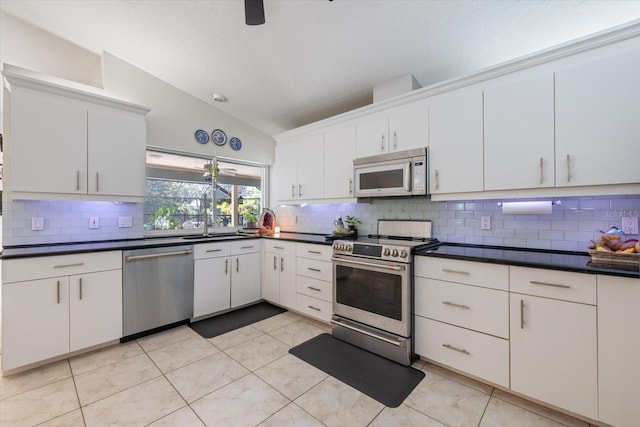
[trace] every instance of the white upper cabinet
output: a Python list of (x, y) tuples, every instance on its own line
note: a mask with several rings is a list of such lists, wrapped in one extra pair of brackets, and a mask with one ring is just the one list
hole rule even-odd
[(352, 124), (329, 129), (324, 134), (324, 197), (328, 199), (343, 198), (350, 198), (354, 197), (353, 176), (353, 160), (356, 156), (356, 134), (355, 125)]
[(428, 146), (428, 104), (426, 100), (420, 100), (392, 108), (384, 111), (372, 114), (360, 120), (356, 127), (356, 154), (358, 158), (398, 151), (402, 151), (417, 148), (423, 148)]
[(635, 183), (640, 182), (640, 99), (640, 39), (633, 39), (626, 42), (624, 50), (616, 46), (603, 48), (583, 54), (567, 64), (574, 64), (556, 70), (556, 185), (561, 186), (572, 186)]
[(274, 189), (276, 193), (276, 200), (288, 201), (293, 200), (306, 200), (323, 198), (324, 194), (324, 138), (322, 133), (304, 136), (293, 141), (283, 142), (278, 143), (275, 151), (276, 165), (274, 173)]
[(489, 81), (484, 93), (484, 190), (493, 190), (517, 189), (551, 187), (555, 186), (554, 121), (554, 77), (552, 71), (538, 72), (529, 70)]
[(429, 98), (429, 120), (430, 189), (432, 194), (483, 191), (483, 115), (482, 92), (480, 86), (469, 86)]

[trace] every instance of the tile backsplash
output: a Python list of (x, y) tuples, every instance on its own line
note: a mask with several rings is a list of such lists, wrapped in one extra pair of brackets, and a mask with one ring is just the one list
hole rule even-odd
[[(143, 205), (139, 203), (123, 203), (88, 201), (59, 201), (16, 200), (4, 204), (2, 213), (3, 219), (3, 229), (2, 240), (3, 246), (26, 245), (71, 242), (143, 238)], [(43, 217), (44, 229), (37, 231), (32, 230), (32, 217)], [(122, 228), (118, 227), (118, 219), (122, 216), (132, 218), (132, 227)], [(99, 217), (99, 229), (89, 229), (89, 217)]]
[[(582, 251), (600, 236), (600, 230), (606, 230), (613, 226), (621, 227), (623, 216), (640, 216), (640, 195), (577, 197), (552, 198), (562, 204), (553, 207), (551, 214), (537, 215), (504, 215), (497, 202), (516, 200), (478, 200), (433, 202), (424, 198), (396, 199), (375, 199), (368, 203), (292, 206), (275, 207), (277, 222), (283, 231), (302, 231), (316, 233), (330, 233), (335, 228), (333, 223), (337, 218), (352, 215), (363, 221), (358, 227), (360, 235), (375, 233), (378, 219), (404, 219), (431, 220), (433, 224), (433, 236), (442, 241), (478, 244), (578, 251)], [(491, 217), (491, 230), (481, 230), (480, 223), (482, 215)], [(537, 198), (517, 200), (551, 200), (551, 198)]]

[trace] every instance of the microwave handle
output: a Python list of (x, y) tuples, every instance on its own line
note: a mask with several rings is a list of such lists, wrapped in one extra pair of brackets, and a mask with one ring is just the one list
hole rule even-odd
[(411, 191), (412, 173), (411, 175), (412, 169), (412, 163), (410, 160), (407, 164), (405, 176), (405, 182), (404, 189), (407, 193)]

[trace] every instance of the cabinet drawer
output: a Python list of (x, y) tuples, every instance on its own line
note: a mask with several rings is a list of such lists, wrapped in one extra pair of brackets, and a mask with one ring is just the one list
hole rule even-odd
[(258, 239), (246, 239), (248, 240), (233, 241), (229, 243), (230, 247), (230, 252), (232, 255), (246, 253), (251, 253), (260, 252), (262, 249), (262, 240)]
[(112, 270), (122, 268), (122, 251), (110, 251), (106, 252), (98, 252), (67, 255), (2, 260), (2, 277), (3, 283), (7, 283), (53, 277), (81, 274), (89, 272)]
[(595, 305), (597, 300), (596, 295), (596, 275), (553, 270), (519, 267), (510, 267), (510, 284), (512, 292), (582, 303)]
[(495, 264), (447, 259), (425, 257), (417, 256), (415, 266), (415, 275), (421, 277), (430, 278), (459, 283), (508, 291), (509, 287), (509, 270), (508, 266)]
[(296, 309), (301, 312), (311, 317), (327, 322), (331, 321), (332, 311), (332, 303), (298, 293), (296, 295)]
[(508, 339), (509, 335), (509, 297), (507, 292), (417, 277), (415, 283), (415, 313), (418, 315)]
[(288, 242), (280, 240), (274, 239), (265, 239), (263, 242), (263, 247), (265, 252), (271, 252), (288, 255), (295, 255), (295, 250), (296, 246), (295, 242)]
[(322, 261), (331, 262), (332, 254), (332, 246), (328, 245), (313, 244), (301, 243), (296, 243), (296, 253), (298, 257), (302, 257), (312, 259), (314, 259)]
[(217, 257), (228, 256), (230, 253), (230, 247), (228, 242), (218, 242), (216, 243), (208, 243), (196, 244), (194, 247), (194, 259), (200, 259)]
[(315, 278), (321, 280), (329, 282), (333, 282), (333, 264), (329, 262), (320, 261), (298, 257), (296, 263), (296, 271), (298, 275)]
[(415, 320), (415, 352), (423, 357), (459, 370), (504, 387), (509, 387), (509, 341), (428, 319), (416, 315)]
[(298, 275), (296, 283), (296, 288), (298, 293), (323, 300), (332, 303), (333, 297), (333, 284), (330, 282)]

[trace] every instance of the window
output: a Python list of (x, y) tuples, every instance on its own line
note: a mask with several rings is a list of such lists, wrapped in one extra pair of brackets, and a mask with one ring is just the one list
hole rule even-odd
[(147, 188), (144, 206), (144, 222), (146, 231), (162, 230), (197, 229), (204, 230), (206, 220), (207, 227), (255, 227), (264, 202), (263, 182), (266, 172), (266, 166), (249, 164), (226, 159), (208, 158), (148, 149), (147, 154)]

